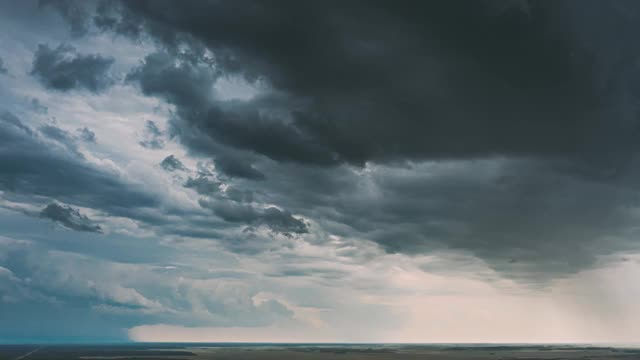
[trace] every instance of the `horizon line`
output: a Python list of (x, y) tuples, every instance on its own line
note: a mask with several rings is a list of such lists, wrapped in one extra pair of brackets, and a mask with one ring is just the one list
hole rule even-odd
[(60, 341), (56, 340), (48, 341), (12, 341), (0, 340), (0, 346), (17, 345), (52, 346), (63, 345), (131, 345), (159, 344), (174, 345), (276, 345), (380, 345), (416, 345), (439, 346), (457, 346), (461, 345), (474, 346), (516, 346), (531, 345), (548, 346), (546, 345), (567, 346), (640, 346), (640, 342), (613, 342), (609, 341), (597, 342), (519, 342), (345, 342), (315, 342), (293, 341), (289, 342), (231, 341), (136, 341), (128, 340), (118, 341), (108, 340), (102, 341), (98, 340), (82, 341)]

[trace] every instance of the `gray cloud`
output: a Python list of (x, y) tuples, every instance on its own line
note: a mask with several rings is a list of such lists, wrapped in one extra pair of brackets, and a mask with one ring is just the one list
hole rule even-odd
[(64, 144), (69, 145), (73, 144), (74, 142), (73, 138), (70, 133), (52, 124), (42, 126), (38, 129), (40, 133), (47, 137), (56, 141)]
[(180, 170), (181, 171), (187, 170), (186, 169), (186, 168), (182, 162), (173, 155), (169, 155), (161, 161), (160, 166), (165, 170), (171, 172)]
[(304, 220), (295, 217), (288, 211), (279, 209), (275, 207), (268, 207), (264, 209), (258, 209), (249, 204), (245, 204), (232, 201), (216, 201), (200, 200), (201, 206), (212, 209), (213, 213), (227, 222), (249, 224), (259, 226), (263, 225), (275, 232), (285, 234), (301, 234), (308, 233), (308, 228)]
[(560, 170), (561, 164), (530, 160), (489, 159), (468, 161), (423, 163), (400, 167), (372, 166), (364, 173), (345, 167), (329, 170), (282, 165), (270, 170), (272, 175), (261, 187), (256, 201), (275, 203), (315, 221), (326, 231), (342, 237), (373, 240), (390, 253), (429, 254), (451, 251), (470, 254), (482, 260), (505, 276), (517, 278), (527, 282), (545, 280), (582, 270), (596, 265), (600, 256), (635, 250), (637, 246), (633, 240), (636, 236), (637, 186), (633, 184), (640, 174), (636, 172), (605, 181), (576, 177), (572, 172)]
[(74, 37), (78, 37), (84, 35), (88, 32), (89, 21), (89, 10), (85, 5), (90, 2), (82, 3), (71, 0), (39, 0), (39, 7), (50, 7), (56, 10), (68, 23), (70, 32)]
[(48, 112), (48, 107), (47, 107), (42, 104), (41, 104), (40, 100), (36, 98), (32, 98), (31, 101), (31, 105), (34, 111), (38, 113), (45, 114), (49, 113)]
[(78, 231), (95, 232), (99, 233), (102, 232), (100, 225), (96, 224), (85, 215), (80, 213), (80, 211), (69, 206), (57, 204), (58, 203), (51, 203), (42, 210), (40, 214), (41, 217), (47, 218), (64, 226), (70, 229)]
[(87, 127), (81, 127), (83, 128), (78, 128), (77, 131), (79, 134), (80, 139), (86, 142), (93, 143), (97, 142), (96, 141), (96, 136), (94, 132)]
[(77, 53), (76, 49), (72, 46), (67, 44), (61, 44), (54, 49), (50, 48), (46, 45), (40, 44), (34, 56), (33, 64), (31, 72), (42, 84), (48, 88), (63, 91), (68, 91), (74, 89), (84, 89), (96, 93), (103, 91), (114, 82), (109, 70), (115, 60), (112, 58), (108, 58), (95, 54), (86, 55)]
[(4, 62), (2, 58), (0, 58), (0, 75), (4, 75), (8, 74), (8, 69), (5, 67)]
[(249, 179), (254, 180), (265, 180), (265, 175), (251, 165), (245, 162), (241, 159), (222, 156), (223, 157), (217, 157), (215, 161), (216, 169), (225, 174), (231, 177), (236, 177)]
[(195, 178), (189, 177), (183, 186), (193, 189), (198, 193), (202, 195), (211, 195), (217, 193), (220, 189), (222, 183), (211, 179), (203, 175), (199, 175), (199, 176)]
[[(175, 58), (170, 54), (158, 52), (149, 55), (144, 59), (144, 63), (127, 75), (126, 81), (139, 84), (145, 94), (165, 96), (170, 102), (184, 106), (201, 106), (208, 103), (212, 91), (211, 86), (217, 76), (208, 64), (194, 63), (183, 58)], [(167, 86), (170, 82), (172, 86)], [(186, 111), (188, 109), (180, 109)], [(193, 109), (197, 111), (201, 109)]]
[(145, 122), (144, 139), (138, 143), (145, 148), (154, 149), (160, 149), (164, 148), (165, 144), (163, 138), (164, 134), (158, 127), (154, 121), (148, 120)]
[(294, 266), (290, 266), (279, 270), (279, 271), (267, 274), (268, 276), (275, 277), (304, 277), (321, 278), (326, 279), (332, 281), (338, 280), (345, 277), (349, 275), (348, 272), (342, 270), (323, 268), (306, 267)]
[(51, 197), (70, 204), (101, 209), (116, 213), (132, 212), (136, 207), (151, 206), (157, 203), (157, 199), (149, 193), (107, 171), (87, 162), (82, 155), (75, 151), (67, 132), (54, 126), (48, 125), (41, 129), (53, 142), (48, 142), (29, 127), (25, 125), (15, 115), (4, 111), (0, 116), (0, 141), (6, 146), (0, 147), (0, 188), (9, 192), (26, 195)]
[(37, 129), (39, 133), (46, 138), (53, 141), (58, 144), (65, 147), (68, 151), (73, 153), (80, 158), (84, 157), (79, 151), (77, 142), (78, 138), (77, 138), (67, 131), (59, 127), (54, 124), (46, 124), (41, 126)]

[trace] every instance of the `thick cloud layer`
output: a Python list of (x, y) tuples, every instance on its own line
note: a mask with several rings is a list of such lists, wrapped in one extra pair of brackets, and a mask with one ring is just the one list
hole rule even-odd
[[(238, 74), (250, 81), (263, 78), (274, 90), (286, 94), (286, 99), (257, 100), (244, 106), (221, 109), (221, 104), (211, 104), (205, 95), (210, 78), (197, 78), (195, 68), (175, 79), (182, 67), (171, 70), (154, 58), (147, 59), (146, 71), (136, 73), (146, 92), (167, 95), (172, 102), (185, 106), (207, 100), (206, 106), (182, 120), (218, 141), (280, 160), (329, 165), (341, 162), (356, 164), (373, 161), (461, 158), (498, 155), (570, 155), (615, 150), (633, 140), (629, 135), (636, 127), (630, 119), (607, 116), (611, 102), (617, 102), (611, 87), (619, 87), (630, 65), (621, 64), (618, 73), (608, 73), (606, 54), (585, 41), (572, 24), (584, 19), (569, 2), (531, 4), (520, 7), (514, 2), (465, 1), (449, 3), (406, 2), (402, 4), (345, 2), (327, 2), (305, 6), (292, 2), (276, 8), (258, 2), (190, 4), (143, 2), (123, 3), (126, 9), (121, 18), (145, 29), (169, 47), (178, 47), (181, 41), (197, 42), (206, 46), (218, 71)], [(605, 17), (616, 15), (616, 9), (600, 3)], [(211, 15), (205, 19), (198, 15), (204, 12)]]
[[(150, 55), (126, 78), (148, 95), (160, 97), (177, 107), (171, 130), (194, 153), (215, 158), (216, 170), (231, 177), (260, 181), (276, 177), (290, 186), (285, 188), (274, 180), (259, 186), (266, 201), (290, 208), (323, 224), (341, 223), (340, 234), (374, 240), (391, 252), (417, 253), (446, 248), (470, 252), (510, 275), (572, 272), (592, 265), (600, 255), (628, 249), (634, 218), (629, 208), (634, 206), (637, 129), (635, 90), (627, 78), (639, 75), (630, 62), (638, 48), (625, 36), (612, 45), (608, 40), (619, 37), (604, 27), (613, 26), (629, 32), (634, 23), (616, 7), (598, 1), (580, 8), (571, 2), (540, 3), (464, 1), (449, 3), (406, 2), (401, 4), (346, 2), (326, 2), (305, 6), (293, 2), (276, 8), (261, 2), (188, 4), (141, 2), (102, 7), (99, 16), (111, 18), (111, 30), (138, 28), (127, 35), (139, 36), (143, 30), (166, 49)], [(229, 77), (239, 77), (258, 90), (255, 96), (242, 100), (224, 100), (215, 94), (213, 84)], [(315, 190), (306, 176), (298, 182), (287, 178), (318, 172), (329, 188)], [(220, 204), (209, 207), (229, 222), (244, 217)], [(465, 169), (452, 171), (445, 166), (422, 166), (433, 161), (459, 161)], [(344, 175), (343, 165), (381, 169)], [(340, 187), (344, 181), (356, 190), (347, 195)], [(598, 14), (599, 22), (586, 24), (589, 14)], [(372, 189), (364, 190), (359, 187), (370, 180)], [(601, 29), (598, 37), (592, 37), (592, 28)]]

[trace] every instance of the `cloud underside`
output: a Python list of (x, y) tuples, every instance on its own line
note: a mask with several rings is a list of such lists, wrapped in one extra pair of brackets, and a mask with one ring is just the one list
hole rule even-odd
[[(636, 53), (602, 36), (592, 40), (593, 27), (633, 26), (630, 19), (605, 3), (585, 5), (583, 14), (567, 2), (523, 4), (515, 2), (409, 3), (330, 2), (302, 6), (294, 2), (275, 8), (261, 2), (189, 4), (139, 1), (100, 7), (96, 23), (102, 29), (133, 37), (150, 36), (161, 47), (128, 75), (126, 81), (139, 87), (145, 95), (160, 97), (176, 107), (170, 130), (194, 155), (214, 159), (217, 171), (246, 189), (258, 189), (265, 199), (295, 213), (303, 214), (339, 235), (373, 240), (391, 252), (423, 253), (441, 249), (461, 250), (474, 254), (506, 274), (563, 274), (592, 266), (600, 255), (634, 248), (629, 240), (634, 235), (637, 149), (637, 105), (627, 100), (635, 91), (629, 79), (638, 76), (637, 68), (623, 61)], [(238, 77), (258, 90), (250, 99), (226, 100), (216, 95), (213, 84), (228, 77)], [(588, 25), (588, 13), (598, 12), (599, 24)], [(224, 214), (219, 204), (215, 211), (227, 220), (237, 219)]]

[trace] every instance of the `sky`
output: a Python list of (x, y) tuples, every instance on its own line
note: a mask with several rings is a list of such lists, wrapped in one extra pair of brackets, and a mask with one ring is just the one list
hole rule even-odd
[(640, 184), (640, 44), (640, 4), (635, 1), (346, 1), (18, 1), (0, 0), (0, 342), (240, 341), (247, 342), (635, 342), (640, 338)]

